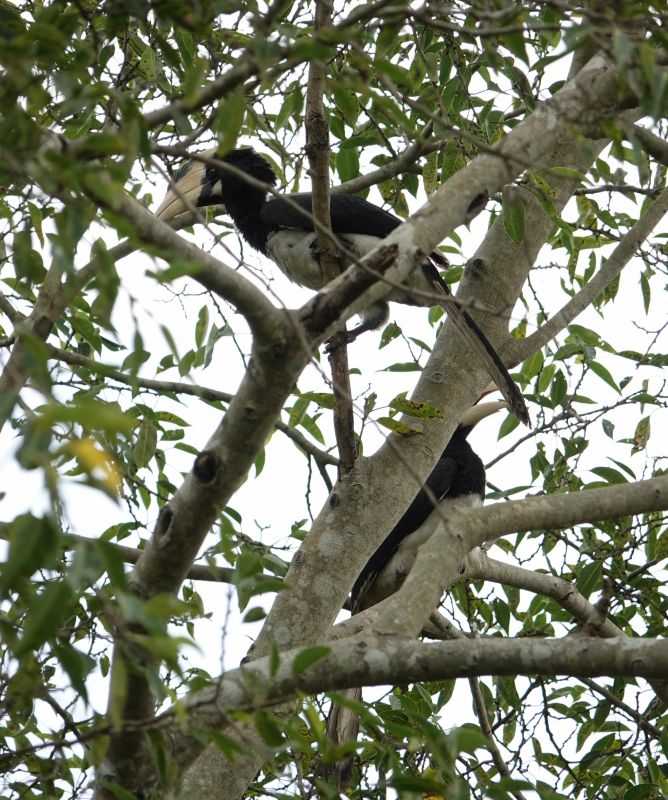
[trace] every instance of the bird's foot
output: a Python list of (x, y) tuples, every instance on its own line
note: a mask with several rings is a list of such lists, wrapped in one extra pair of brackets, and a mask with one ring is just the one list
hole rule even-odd
[(325, 343), (324, 353), (328, 355), (335, 351), (339, 347), (350, 344), (356, 340), (358, 334), (354, 331), (342, 331), (337, 333)]
[(325, 256), (343, 264), (345, 260), (341, 253), (338, 250), (326, 247), (320, 247), (316, 238), (315, 237), (309, 246), (312, 258), (318, 262)]

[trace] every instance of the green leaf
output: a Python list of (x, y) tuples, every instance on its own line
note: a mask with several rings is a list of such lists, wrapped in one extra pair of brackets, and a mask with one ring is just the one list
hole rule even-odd
[(547, 173), (559, 177), (574, 180), (579, 182), (587, 180), (587, 176), (574, 168), (560, 166), (548, 168)]
[(147, 417), (143, 417), (138, 428), (138, 433), (131, 452), (131, 459), (134, 465), (138, 468), (142, 468), (147, 466), (155, 454), (157, 449), (157, 428)]
[(97, 664), (93, 658), (71, 646), (67, 641), (53, 646), (53, 652), (70, 679), (72, 686), (79, 695), (86, 701), (88, 701), (88, 696), (86, 686), (85, 679), (95, 668)]
[(597, 562), (593, 562), (585, 565), (577, 574), (576, 583), (576, 587), (581, 594), (587, 599), (595, 589), (599, 586), (602, 572), (602, 568), (601, 564)]
[(331, 653), (331, 648), (323, 645), (315, 645), (299, 652), (294, 659), (292, 663), (292, 671), (294, 675), (299, 675), (314, 663), (319, 660), (325, 657)]
[(280, 651), (275, 642), (272, 642), (269, 657), (270, 678), (274, 678), (277, 673), (280, 663), (281, 656)]
[(31, 247), (31, 235), (29, 231), (19, 231), (14, 234), (13, 246), (14, 262), (17, 278), (26, 280), (30, 284), (40, 282), (44, 277), (46, 273), (40, 253)]
[(507, 234), (514, 243), (519, 244), (523, 241), (525, 228), (525, 210), (523, 200), (518, 190), (513, 187), (506, 186), (503, 190), (502, 199), (503, 217), (504, 227)]
[(650, 425), (650, 417), (645, 417), (639, 421), (636, 427), (633, 439), (634, 439), (634, 445), (632, 449), (632, 453), (636, 453), (645, 449), (650, 437), (651, 430)]
[(640, 274), (640, 286), (642, 294), (643, 300), (644, 310), (646, 314), (648, 312), (651, 300), (651, 291), (650, 287), (649, 278), (646, 271)]
[(377, 419), (377, 423), (397, 434), (404, 435), (414, 435), (422, 433), (421, 429), (419, 429), (401, 422), (391, 417), (381, 417)]
[(343, 88), (339, 85), (335, 85), (333, 91), (333, 98), (345, 122), (352, 128), (356, 125), (359, 112), (359, 105), (356, 95), (348, 90)]
[(333, 409), (334, 407), (334, 397), (332, 393), (318, 392), (303, 392), (301, 397), (312, 401), (316, 403), (322, 408)]
[(344, 182), (358, 176), (359, 172), (359, 158), (357, 150), (353, 148), (345, 148), (339, 150), (336, 156), (336, 168), (342, 182)]
[(628, 483), (627, 478), (619, 471), (611, 467), (600, 466), (592, 468), (590, 471), (602, 478), (607, 482), (611, 484), (621, 484)]
[(31, 577), (38, 568), (52, 566), (57, 554), (58, 530), (49, 518), (39, 518), (29, 514), (18, 516), (8, 527), (9, 547), (5, 561), (0, 567), (0, 596), (5, 596), (7, 592), (18, 587), (19, 582)]
[(209, 313), (207, 305), (203, 305), (200, 309), (197, 322), (195, 328), (195, 342), (197, 347), (201, 347), (207, 331), (209, 322)]
[(69, 613), (72, 596), (72, 591), (68, 583), (63, 579), (50, 582), (30, 604), (23, 630), (23, 635), (14, 648), (14, 655), (19, 659), (31, 651), (37, 649), (56, 633), (65, 617)]
[(598, 362), (591, 361), (589, 365), (592, 371), (619, 394), (620, 390), (616, 382), (608, 370), (603, 365)]
[(501, 424), (498, 435), (497, 440), (499, 440), (503, 438), (509, 434), (519, 426), (519, 421), (513, 414), (508, 414)]
[(402, 793), (413, 793), (424, 796), (442, 796), (445, 786), (443, 782), (432, 779), (428, 777), (406, 774), (393, 774), (388, 783), (394, 789)]
[(424, 419), (443, 418), (442, 411), (426, 403), (418, 403), (410, 400), (398, 394), (394, 399), (390, 401), (390, 407), (395, 410), (408, 416)]
[(245, 94), (242, 90), (237, 90), (228, 94), (218, 105), (218, 109), (214, 123), (214, 129), (219, 135), (219, 151), (222, 155), (232, 149), (235, 145), (243, 124), (247, 105)]
[(379, 349), (384, 347), (397, 337), (401, 335), (401, 329), (395, 322), (391, 322), (386, 325), (382, 333)]
[(125, 413), (115, 404), (81, 398), (68, 406), (55, 403), (51, 403), (41, 409), (42, 412), (35, 424), (41, 429), (51, 429), (57, 422), (78, 424), (89, 430), (101, 430), (110, 433), (118, 433), (129, 434), (135, 426), (136, 420), (132, 415)]
[(385, 368), (380, 371), (395, 372), (406, 372), (419, 371), (422, 369), (419, 363), (413, 362), (404, 362), (400, 363), (396, 363)]
[(263, 710), (259, 710), (255, 712), (255, 726), (263, 741), (268, 745), (272, 747), (280, 747), (284, 741), (284, 736), (274, 716)]
[(266, 612), (263, 608), (259, 607), (253, 607), (246, 612), (243, 618), (243, 623), (251, 623), (260, 621), (266, 617)]

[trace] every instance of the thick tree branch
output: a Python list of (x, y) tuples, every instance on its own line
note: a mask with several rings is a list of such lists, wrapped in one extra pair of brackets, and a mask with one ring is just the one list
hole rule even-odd
[(642, 126), (638, 124), (634, 125), (621, 120), (620, 124), (627, 137), (632, 140), (637, 140), (649, 154), (662, 164), (668, 166), (668, 142), (658, 136)]
[[(380, 633), (384, 642), (389, 633), (394, 637), (417, 636), (425, 625), (443, 590), (462, 577), (460, 564), (472, 549), (503, 534), (546, 528), (558, 528), (631, 514), (668, 509), (668, 476), (622, 486), (608, 487), (546, 497), (537, 497), (458, 512), (450, 516), (419, 551), (415, 565), (399, 591), (377, 606), (354, 618), (345, 633), (356, 632), (355, 624), (372, 623), (374, 633)], [(189, 743), (174, 740), (175, 748), (188, 753), (187, 763), (198, 754), (199, 747), (193, 740)], [(571, 601), (571, 607), (584, 620), (589, 618), (593, 609), (591, 605)], [(615, 642), (626, 641), (607, 619), (602, 624), (602, 631), (616, 636)], [(532, 578), (523, 571), (519, 577), (516, 570), (508, 569), (503, 573), (521, 579), (526, 588)], [(536, 592), (547, 583), (535, 576)], [(655, 680), (653, 686), (660, 696), (663, 681)], [(341, 685), (337, 688), (371, 684), (363, 682)], [(646, 677), (664, 679), (660, 671)], [(337, 626), (335, 635), (341, 636), (344, 626)], [(396, 682), (414, 679), (401, 675)], [(470, 674), (455, 668), (455, 675)], [(562, 584), (555, 580), (558, 590), (563, 590)], [(287, 578), (290, 584), (292, 567)]]
[[(450, 395), (447, 420), (426, 424), (419, 442), (394, 442), (394, 438), (370, 461), (359, 459), (331, 496), (328, 509), (320, 516), (290, 569), (288, 580), (291, 590), (279, 594), (257, 643), (258, 654), (263, 654), (275, 640), (282, 648), (319, 639), (329, 627), (361, 564), (411, 500), (415, 487), (396, 466), (397, 448), (414, 464), (418, 480), (423, 480), (466, 407), (471, 404), (486, 380), (481, 370), (472, 369), (459, 342), (443, 343), (451, 328), (447, 323), (413, 397), (443, 408), (445, 396)], [(559, 166), (574, 161), (556, 148), (558, 141), (568, 154), (574, 150), (567, 126), (578, 121), (585, 111), (614, 105), (616, 94), (614, 70), (602, 59), (594, 59), (578, 76), (519, 125), (495, 147), (495, 153), (482, 156), (454, 175), (410, 221), (393, 233), (367, 262), (387, 269), (391, 281), (403, 281), (417, 264), (457, 225), (472, 218), (484, 205), (484, 200), (520, 172), (526, 162), (536, 161), (549, 152), (558, 152)], [(366, 289), (374, 280), (363, 267), (354, 266), (306, 305), (304, 319), (308, 336), (319, 342), (335, 331), (344, 319), (386, 293), (381, 283)], [(528, 258), (520, 260), (500, 296), (504, 302), (517, 294), (531, 262)], [(128, 770), (143, 766), (141, 755), (126, 746)], [(199, 516), (197, 527), (210, 524), (199, 504), (189, 512)], [(596, 154), (595, 147), (575, 163), (582, 170)], [(187, 481), (177, 496), (201, 497), (199, 492), (191, 493)], [(164, 586), (159, 573), (141, 584)], [(564, 203), (575, 187), (566, 181), (562, 193)], [(500, 335), (501, 325), (489, 326), (493, 341)], [(498, 287), (498, 281), (487, 280), (487, 288)], [(543, 244), (539, 234), (530, 246)], [(303, 615), (304, 602), (308, 604), (309, 615)], [(162, 532), (159, 524), (155, 539), (160, 540)], [(248, 771), (260, 765), (249, 761)], [(178, 514), (183, 525), (188, 515)], [(384, 512), (379, 526), (378, 508)]]
[[(641, 676), (647, 678), (660, 678), (668, 669), (668, 641), (648, 639), (593, 639), (585, 637), (570, 637), (559, 639), (460, 639), (436, 643), (372, 636), (367, 638), (351, 639), (329, 643), (331, 653), (295, 676), (293, 665), (300, 650), (284, 652), (274, 673), (266, 657), (227, 673), (212, 687), (190, 696), (186, 704), (189, 720), (195, 727), (214, 728), (226, 721), (228, 712), (233, 709), (251, 710), (283, 703), (298, 693), (306, 694), (364, 686), (407, 683), (486, 675), (565, 675), (582, 677), (605, 676)], [(188, 763), (192, 754), (186, 748), (171, 752), (178, 764)], [(173, 712), (168, 712), (157, 721), (167, 725)]]

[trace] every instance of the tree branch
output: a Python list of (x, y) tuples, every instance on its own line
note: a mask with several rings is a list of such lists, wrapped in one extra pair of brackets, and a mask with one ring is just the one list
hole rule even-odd
[[(309, 161), (312, 184), (312, 211), (314, 219), (319, 224), (315, 226), (318, 246), (320, 250), (319, 258), (323, 273), (324, 283), (328, 283), (340, 274), (341, 266), (337, 254), (337, 241), (331, 231), (329, 168), (330, 147), (323, 102), (325, 72), (324, 63), (314, 58), (309, 64), (306, 105), (306, 150)], [(342, 331), (337, 331), (330, 341), (329, 360), (332, 376), (332, 384), (334, 400), (333, 423), (339, 455), (339, 476), (345, 475), (350, 469), (357, 455), (354, 434), (354, 422), (346, 340), (344, 323)], [(332, 0), (317, 0), (315, 9), (314, 32), (331, 27)]]
[(649, 154), (662, 164), (668, 166), (668, 142), (638, 124), (631, 124), (623, 120), (618, 121), (628, 139), (633, 140), (637, 140)]
[[(389, 437), (388, 443), (369, 459), (358, 459), (351, 473), (336, 486), (328, 504), (314, 524), (289, 572), (291, 589), (277, 597), (256, 645), (260, 655), (275, 637), (274, 630), (291, 631), (285, 647), (319, 639), (330, 626), (361, 567), (412, 500), (416, 484), (408, 478), (403, 464), (408, 462), (421, 485), (465, 410), (473, 403), (487, 381), (483, 370), (472, 365), (465, 345), (458, 340), (447, 320), (411, 398), (444, 410), (444, 420), (424, 421), (420, 437)], [(584, 73), (564, 86), (542, 111), (539, 106), (531, 117), (516, 126), (497, 147), (498, 156), (482, 155), (451, 177), (409, 222), (399, 227), (381, 246), (381, 254), (396, 244), (399, 254), (391, 277), (399, 281), (424, 254), (431, 251), (444, 235), (478, 211), (477, 200), (500, 187), (501, 182), (512, 176), (513, 153), (538, 161), (551, 149), (556, 150), (555, 163), (585, 170), (600, 148), (592, 146), (585, 160), (580, 147), (570, 137), (562, 111), (571, 119), (596, 102), (592, 90), (605, 105), (616, 97), (614, 78), (603, 63), (594, 61)], [(538, 202), (527, 211), (527, 239), (518, 258), (517, 246), (511, 247), (503, 264), (513, 271), (502, 279), (498, 273), (477, 275), (476, 290), (491, 302), (503, 282), (502, 302), (517, 298), (533, 253), (537, 253), (552, 226)], [(371, 282), (355, 265), (303, 308), (306, 315), (311, 310), (313, 327), (334, 329), (336, 322), (319, 316), (332, 297), (339, 308), (350, 300), (350, 288), (357, 280)], [(492, 228), (489, 247), (500, 251), (508, 240), (500, 220)], [(574, 183), (558, 182), (555, 191), (556, 208), (563, 207), (574, 188)], [(306, 619), (299, 611), (308, 596), (310, 613)], [(494, 319), (493, 336), (508, 335)], [(323, 586), (314, 599), (313, 585)], [(470, 280), (464, 288), (473, 294)], [(374, 296), (364, 293), (365, 304)]]
[[(284, 652), (277, 668), (270, 665), (268, 656), (222, 675), (216, 685), (190, 696), (185, 704), (191, 724), (199, 728), (214, 728), (227, 721), (227, 715), (232, 709), (252, 710), (284, 703), (298, 693), (308, 694), (364, 686), (407, 683), (486, 675), (565, 675), (582, 677), (605, 676), (641, 676), (647, 678), (660, 678), (668, 669), (668, 641), (649, 639), (595, 639), (584, 637), (570, 637), (559, 639), (461, 639), (432, 643), (394, 638), (372, 636), (364, 639), (349, 639), (329, 643), (330, 653), (296, 675), (293, 666), (300, 650)], [(192, 754), (186, 749), (171, 752), (178, 764), (186, 765)], [(179, 725), (170, 721), (174, 711), (168, 711), (156, 720), (164, 725)]]

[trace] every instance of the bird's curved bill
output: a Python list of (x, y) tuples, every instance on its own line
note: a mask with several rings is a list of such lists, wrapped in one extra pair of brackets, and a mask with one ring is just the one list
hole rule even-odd
[(502, 409), (508, 410), (510, 407), (506, 400), (479, 402), (466, 411), (460, 422), (460, 427), (468, 427), (472, 428), (488, 416)]
[(201, 196), (206, 174), (206, 165), (197, 161), (192, 161), (187, 164), (182, 175), (172, 184), (155, 213), (156, 218), (166, 222), (183, 213), (195, 211), (198, 207), (198, 202)]

